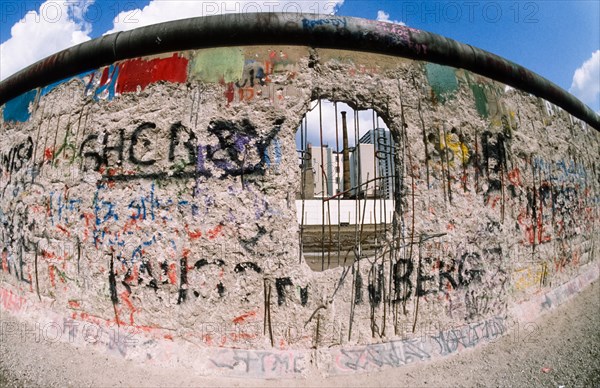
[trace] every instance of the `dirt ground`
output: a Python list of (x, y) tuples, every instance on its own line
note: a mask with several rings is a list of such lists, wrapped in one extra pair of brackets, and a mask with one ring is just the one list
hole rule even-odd
[[(358, 374), (333, 378), (311, 377), (307, 379), (259, 380), (198, 376), (192, 370), (143, 366), (97, 353), (87, 348), (76, 348), (66, 343), (36, 342), (32, 339), (6, 335), (0, 341), (0, 387), (25, 386), (50, 386), (54, 387), (73, 386), (198, 386), (271, 387), (340, 386), (381, 387), (395, 386), (408, 387), (535, 386), (562, 387), (587, 386), (600, 387), (600, 282), (597, 281), (573, 299), (540, 317), (537, 321), (519, 324), (521, 330), (509, 329), (509, 334), (495, 342), (440, 360), (367, 374)], [(0, 323), (15, 320), (4, 313), (0, 319)]]

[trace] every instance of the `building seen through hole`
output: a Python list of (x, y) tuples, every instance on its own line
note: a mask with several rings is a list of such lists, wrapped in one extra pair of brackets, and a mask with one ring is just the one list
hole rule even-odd
[(296, 195), (296, 202), (302, 252), (305, 260), (313, 270), (321, 270), (351, 264), (361, 257), (376, 257), (382, 253), (387, 233), (391, 231), (394, 208), (394, 142), (387, 126), (373, 109), (357, 110), (342, 102), (333, 102), (323, 99), (312, 102), (297, 131), (296, 138), (301, 184)]

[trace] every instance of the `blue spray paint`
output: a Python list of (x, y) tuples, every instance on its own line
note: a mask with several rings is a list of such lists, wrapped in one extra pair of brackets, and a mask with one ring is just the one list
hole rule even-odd
[(9, 101), (4, 105), (4, 109), (3, 114), (4, 121), (24, 122), (28, 121), (30, 117), (29, 106), (32, 102), (33, 103), (37, 95), (37, 90), (31, 90)]

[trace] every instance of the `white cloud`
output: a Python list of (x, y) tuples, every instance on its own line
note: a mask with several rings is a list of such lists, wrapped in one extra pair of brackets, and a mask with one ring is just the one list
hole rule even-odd
[(590, 106), (594, 106), (598, 110), (597, 106), (600, 102), (600, 49), (592, 53), (591, 57), (587, 60), (574, 72), (572, 84), (569, 91), (584, 102)]
[(11, 28), (11, 37), (0, 45), (0, 80), (4, 79), (25, 67), (47, 56), (80, 43), (90, 40), (91, 24), (82, 19), (86, 7), (93, 3), (93, 0), (85, 0), (77, 2), (56, 0), (48, 0), (42, 4), (38, 10), (29, 12)]
[(113, 28), (105, 34), (134, 29), (140, 27), (168, 21), (196, 17), (232, 13), (275, 12), (294, 12), (328, 14), (334, 14), (337, 8), (343, 4), (344, 0), (301, 0), (293, 1), (289, 0), (277, 1), (266, 0), (262, 1), (244, 0), (236, 1), (228, 0), (224, 1), (204, 0), (191, 1), (187, 0), (153, 0), (145, 7), (122, 12), (113, 19)]
[(384, 11), (382, 10), (378, 10), (376, 20), (379, 21), (392, 23), (402, 25), (406, 25), (404, 22), (395, 20), (391, 20), (389, 19), (390, 15)]
[[(0, 81), (29, 65), (54, 53), (89, 40), (92, 26), (85, 18), (86, 9), (96, 0), (47, 0), (37, 10), (29, 12), (11, 28), (11, 37), (0, 45)], [(242, 0), (238, 1), (226, 0), (222, 1), (206, 0), (152, 0), (149, 4), (141, 9), (120, 12), (113, 21), (113, 28), (106, 33), (128, 30), (156, 23), (192, 17), (231, 13), (272, 12), (295, 12), (329, 14), (334, 14), (339, 6), (343, 5), (344, 0), (307, 0), (262, 1)]]

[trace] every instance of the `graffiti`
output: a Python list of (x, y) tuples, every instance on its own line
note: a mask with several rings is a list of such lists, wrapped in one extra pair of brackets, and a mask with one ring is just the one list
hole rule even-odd
[[(149, 123), (144, 123), (137, 127), (131, 136), (131, 140), (129, 150), (129, 161), (137, 165), (142, 165), (146, 166), (153, 165), (157, 161), (154, 159), (150, 159), (142, 160), (137, 156), (135, 151), (137, 147), (136, 147), (140, 141), (140, 137), (145, 130), (150, 129), (155, 129), (156, 125), (153, 123), (147, 122)], [(172, 155), (175, 147), (178, 141), (172, 141), (169, 150), (169, 158), (173, 159)], [(148, 148), (151, 143), (149, 139), (144, 138), (142, 143), (144, 148)], [(171, 134), (171, 139), (176, 139), (176, 135)], [(176, 125), (171, 131), (177, 131)]]
[(431, 88), (433, 101), (444, 103), (451, 98), (458, 88), (458, 84), (455, 73), (455, 68), (447, 66), (429, 63), (425, 65), (427, 79)]
[(303, 354), (291, 351), (287, 352), (253, 351), (237, 349), (229, 350), (224, 350), (218, 351), (218, 355), (209, 359), (214, 366), (220, 369), (226, 369), (244, 374), (259, 375), (266, 375), (273, 374), (277, 375), (284, 374), (295, 374), (302, 373), (306, 367)]
[(258, 230), (256, 234), (253, 237), (245, 239), (240, 237), (239, 240), (245, 250), (254, 254), (257, 254), (256, 247), (257, 244), (260, 239), (267, 234), (266, 228), (258, 224), (255, 224)]
[(525, 193), (525, 203), (520, 206), (517, 218), (517, 223), (523, 234), (522, 244), (534, 247), (557, 239), (562, 240), (572, 238), (577, 234), (577, 229), (589, 231), (594, 222), (593, 212), (589, 202), (589, 192), (588, 171), (584, 166), (573, 161), (547, 161), (536, 157), (531, 160), (531, 166), (533, 173), (533, 179), (531, 185), (526, 185), (518, 168), (513, 169), (508, 176), (513, 191), (520, 186)]
[(367, 289), (368, 289), (370, 305), (374, 307), (379, 305), (381, 303), (384, 284), (384, 270), (382, 264), (374, 264), (370, 271), (369, 282)]
[[(107, 134), (89, 134), (79, 148), (79, 153), (85, 162), (82, 167), (103, 173), (106, 180), (113, 181), (125, 181), (135, 179), (145, 179), (211, 177), (218, 172), (219, 179), (256, 174), (263, 174), (268, 168), (277, 166), (281, 161), (281, 146), (276, 136), (280, 129), (282, 121), (276, 120), (274, 129), (265, 136), (259, 136), (255, 127), (247, 119), (239, 123), (217, 120), (210, 123), (208, 132), (218, 140), (217, 144), (199, 145), (195, 133), (179, 122), (170, 125), (168, 146), (161, 150), (159, 144), (151, 140), (159, 135), (160, 130), (154, 123), (145, 122), (137, 126), (129, 136), (124, 129), (118, 130), (116, 135)], [(168, 172), (156, 166), (166, 164)], [(125, 165), (124, 161), (128, 161), (131, 165)]]
[[(148, 168), (165, 159), (169, 163), (171, 171), (175, 177), (186, 176), (185, 166), (194, 166), (197, 158), (196, 153), (195, 137), (193, 133), (178, 122), (171, 126), (168, 147), (168, 152), (161, 151), (161, 155), (169, 155), (162, 160), (155, 159), (152, 155), (158, 152), (153, 149), (157, 145), (152, 142), (150, 134), (157, 135), (158, 129), (154, 123), (146, 122), (136, 127), (130, 136), (125, 136), (125, 129), (118, 130), (116, 136), (106, 133), (101, 135), (95, 134), (89, 134), (81, 144), (78, 151), (84, 161), (83, 168), (106, 173), (104, 177), (113, 180), (124, 180), (167, 176), (167, 172), (157, 172), (148, 171)], [(125, 160), (129, 161), (135, 170), (127, 170), (123, 168)], [(202, 174), (202, 171), (193, 171), (191, 175)], [(126, 138), (130, 139), (128, 145)]]
[[(483, 261), (480, 254), (476, 252), (469, 252), (461, 255), (457, 258), (453, 258), (448, 262), (444, 262), (444, 260), (431, 257), (426, 257), (422, 259), (416, 274), (416, 294), (419, 296), (424, 296), (429, 294), (467, 287), (473, 283), (480, 282), (485, 272), (483, 265)], [(399, 297), (394, 301), (401, 302), (411, 297), (413, 288), (413, 282), (412, 277), (414, 270), (413, 263), (406, 262), (400, 262), (394, 266), (394, 280), (395, 294)]]
[[(569, 123), (559, 114), (544, 118), (542, 129), (527, 95), (503, 95), (485, 84), (475, 88), (463, 70), (384, 57), (372, 61), (369, 56), (302, 47), (245, 47), (191, 51), (122, 61), (88, 73), (58, 88), (55, 83), (3, 106), (3, 129), (7, 136), (0, 153), (0, 229), (1, 277), (31, 299), (45, 300), (73, 317), (151, 330), (166, 323), (185, 339), (230, 349), (213, 349), (209, 367), (242, 375), (271, 376), (301, 373), (320, 358), (307, 359), (309, 352), (241, 350), (271, 343), (273, 349), (317, 347), (335, 371), (358, 371), (405, 365), (460, 351), (499, 337), (507, 331), (502, 318), (511, 303), (534, 297), (552, 284), (558, 286), (597, 256), (594, 231), (598, 229), (598, 162), (585, 146), (596, 147), (597, 139), (585, 130), (583, 140), (560, 133)], [(341, 219), (342, 177), (329, 181), (337, 187), (338, 198), (321, 198), (323, 207), (298, 206), (295, 189), (308, 178), (299, 173), (291, 125), (301, 122), (300, 141), (309, 141), (309, 120), (301, 120), (302, 110), (316, 108), (315, 98), (337, 97), (351, 107), (374, 106), (373, 131), (379, 128), (384, 117), (397, 150), (383, 169), (395, 194), (381, 199), (377, 193), (351, 200), (357, 220), (364, 215), (360, 228)], [(321, 255), (339, 250), (337, 265), (323, 272), (307, 272), (311, 258), (296, 237), (312, 229), (295, 223), (298, 215), (307, 218), (318, 213), (331, 219), (321, 234), (345, 231), (352, 245), (322, 240)], [(427, 49), (416, 42), (416, 30), (387, 23), (370, 23), (385, 41), (404, 44), (418, 54)], [(445, 324), (458, 327), (433, 331), (424, 339), (400, 337), (397, 323), (405, 319), (410, 333), (436, 316)], [(302, 21), (303, 29), (346, 29), (345, 17)], [(215, 327), (240, 327), (245, 331), (213, 336), (197, 331), (202, 324), (196, 316), (212, 320)], [(330, 171), (344, 172), (344, 155), (330, 136), (328, 148), (337, 159)], [(14, 294), (1, 294), (3, 306), (19, 309), (28, 302)], [(389, 84), (405, 91), (412, 77), (414, 93), (392, 93), (402, 100), (387, 99)], [(369, 132), (370, 122), (356, 114), (353, 128), (357, 134)], [(325, 134), (340, 126), (325, 113), (321, 122)], [(539, 310), (558, 304), (554, 294), (534, 303)], [(376, 133), (355, 140), (352, 163), (359, 160), (358, 146)], [(432, 241), (418, 237), (439, 231), (443, 239)], [(110, 346), (122, 354), (128, 349), (116, 342)], [(294, 87), (305, 87), (293, 100)], [(356, 164), (348, 173), (361, 175)], [(299, 326), (291, 333), (290, 318)], [(339, 218), (332, 216), (336, 201)], [(123, 93), (137, 93), (115, 101)], [(323, 82), (335, 74), (335, 82)]]
[(26, 264), (23, 259), (23, 245), (18, 250), (18, 257), (14, 257), (14, 255), (9, 255), (8, 251), (5, 247), (2, 252), (2, 267), (3, 271), (13, 275), (19, 280), (27, 284), (31, 284), (31, 275), (25, 276), (25, 270)]
[(412, 38), (412, 36), (418, 36), (422, 31), (394, 23), (380, 22), (373, 22), (373, 25), (376, 30), (381, 33), (394, 42), (413, 49), (419, 53), (427, 53), (427, 46), (424, 44), (416, 43)]
[(505, 285), (509, 278), (504, 268), (502, 251), (500, 247), (482, 248), (452, 249), (441, 243), (428, 243), (423, 243), (420, 249), (422, 256), (419, 260), (414, 262), (406, 259), (401, 259), (392, 266), (391, 280), (392, 302), (404, 305), (413, 298), (424, 298), (425, 302), (442, 303), (448, 315), (452, 317), (455, 312), (466, 320), (478, 319), (487, 316), (491, 313), (497, 313), (505, 310), (503, 299), (506, 292)]
[[(215, 290), (216, 288), (219, 298), (224, 297), (226, 290), (222, 280), (224, 276), (224, 272), (223, 267), (225, 266), (225, 262), (220, 259), (216, 259), (212, 262), (208, 262), (205, 258), (195, 261), (194, 268), (199, 271), (204, 267), (214, 267), (217, 272), (213, 270), (207, 269), (207, 272), (209, 272), (209, 277), (218, 279), (218, 282), (214, 288)], [(197, 298), (201, 296), (206, 298), (210, 295), (207, 294), (202, 294), (197, 291), (192, 291)], [(204, 275), (202, 279), (207, 279)], [(208, 290), (209, 292), (212, 290)]]
[(115, 88), (119, 75), (119, 71), (120, 67), (117, 65), (112, 65), (96, 71), (88, 75), (89, 79), (85, 87), (84, 95), (93, 97), (96, 101), (101, 100), (106, 100), (111, 101), (115, 96)]
[[(224, 94), (228, 105), (234, 101), (241, 102), (246, 102), (254, 100), (256, 98), (267, 98), (274, 103), (283, 100), (286, 92), (289, 88), (288, 85), (296, 76), (295, 64), (288, 59), (288, 55), (282, 51), (269, 50), (268, 57), (263, 60), (248, 59), (243, 62), (241, 75), (234, 81), (226, 82), (226, 78), (230, 79), (235, 75), (229, 74), (229, 77), (221, 78), (221, 83), (225, 88)], [(268, 87), (276, 84), (275, 88)], [(226, 68), (225, 71), (230, 70)]]
[(31, 230), (34, 226), (35, 222), (28, 206), (19, 200), (13, 203), (10, 213), (4, 213), (0, 208), (0, 235), (2, 243), (2, 251), (1, 256), (3, 272), (11, 274), (20, 281), (30, 285), (32, 284), (31, 263), (28, 257), (33, 255), (37, 250), (36, 244), (31, 239)]
[[(84, 313), (76, 314), (77, 319), (55, 317), (43, 324), (37, 322), (30, 327), (25, 328), (17, 325), (11, 328), (13, 322), (1, 322), (5, 324), (0, 329), (0, 337), (7, 335), (26, 336), (32, 336), (35, 342), (55, 342), (62, 341), (72, 343), (87, 343), (96, 346), (102, 344), (110, 351), (117, 351), (121, 356), (125, 356), (130, 348), (139, 346), (139, 340), (136, 336), (140, 330), (129, 328), (125, 330), (118, 327), (105, 327), (104, 320), (97, 319)], [(28, 302), (25, 300), (19, 300), (17, 296), (7, 289), (0, 289), (0, 304), (9, 311), (17, 312)]]
[(412, 340), (395, 341), (379, 344), (374, 344), (359, 348), (341, 349), (340, 354), (336, 357), (335, 362), (336, 368), (341, 371), (356, 370), (369, 370), (381, 368), (385, 366), (392, 367), (397, 367), (425, 360), (431, 358), (430, 354), (426, 349), (423, 342), (419, 339), (410, 339)]
[(492, 191), (501, 191), (503, 183), (500, 174), (504, 172), (508, 171), (507, 164), (507, 151), (505, 143), (505, 136), (501, 133), (496, 134), (495, 138), (490, 132), (486, 131), (481, 136), (482, 157), (480, 166), (478, 166), (484, 173), (487, 179), (488, 189), (485, 195), (489, 195)]
[(277, 278), (276, 281), (276, 286), (278, 305), (280, 306), (284, 304), (285, 302), (286, 291), (286, 287), (293, 286), (293, 284), (290, 278), (288, 277), (284, 277), (286, 278)]
[(234, 271), (234, 272), (239, 273), (245, 273), (247, 269), (250, 269), (260, 274), (263, 270), (258, 265), (252, 262), (242, 262), (244, 263), (239, 263), (235, 266)]
[(244, 66), (243, 76), (242, 80), (244, 81), (239, 80), (234, 83), (237, 88), (244, 88), (248, 84), (249, 87), (254, 88), (256, 82), (261, 86), (266, 85), (270, 80), (259, 62), (252, 60), (247, 60)]
[[(503, 128), (505, 136), (509, 138), (513, 125), (512, 119), (514, 119), (514, 112), (509, 110), (501, 98), (503, 91), (497, 85), (487, 82), (481, 77), (468, 73), (466, 73), (466, 80), (471, 92), (476, 110), (480, 117), (487, 119), (493, 127), (499, 127)], [(519, 125), (515, 123), (514, 126)]]
[(583, 164), (575, 160), (548, 160), (535, 156), (532, 161), (534, 169), (554, 184), (574, 184), (578, 183), (586, 185), (588, 174), (587, 170)]
[[(86, 207), (81, 198), (69, 195), (67, 190), (56, 192), (52, 191), (47, 196), (47, 210), (42, 210), (48, 225), (53, 225), (65, 235), (61, 238), (71, 238), (70, 230), (80, 230), (72, 238), (82, 238), (78, 241), (86, 242), (88, 233), (92, 236), (95, 248), (107, 247), (111, 254), (109, 269), (107, 276), (111, 300), (115, 307), (115, 321), (124, 324), (119, 316), (127, 312), (130, 316), (129, 323), (134, 324), (133, 314), (140, 309), (133, 305), (131, 296), (137, 287), (146, 287), (157, 291), (165, 284), (179, 284), (177, 304), (185, 303), (191, 294), (198, 298), (201, 294), (197, 288), (199, 284), (197, 277), (191, 275), (187, 267), (189, 250), (183, 249), (184, 257), (175, 263), (164, 260), (156, 262), (150, 259), (145, 252), (148, 248), (158, 245), (173, 244), (172, 251), (176, 252), (175, 241), (168, 238), (172, 231), (166, 230), (162, 232), (149, 234), (135, 224), (144, 221), (172, 222), (172, 215), (188, 213), (192, 217), (198, 213), (197, 206), (187, 201), (162, 198), (155, 193), (155, 187), (153, 183), (147, 192), (143, 191), (123, 204), (113, 200), (107, 200), (109, 186), (99, 184), (92, 203), (93, 213), (85, 211)], [(72, 274), (64, 267), (68, 260), (73, 258), (74, 250), (69, 250), (68, 256), (48, 247), (44, 246), (40, 252), (41, 262), (46, 265), (50, 282), (53, 288), (68, 281), (73, 281)], [(30, 263), (18, 266), (18, 251), (14, 256), (6, 247), (3, 254), (3, 267), (5, 272), (12, 273), (31, 284)], [(201, 237), (211, 240), (222, 236), (222, 224), (215, 227), (191, 230), (187, 230), (188, 244)], [(226, 291), (223, 281), (218, 281), (216, 288), (219, 297), (225, 297)], [(147, 239), (138, 244), (131, 229), (140, 231), (140, 236), (146, 235)], [(201, 269), (212, 262), (198, 259), (192, 268)], [(16, 236), (21, 242), (13, 245), (29, 251), (25, 243), (26, 239)], [(261, 272), (260, 267), (246, 264), (239, 267)], [(80, 249), (78, 244), (77, 268), (79, 268)], [(223, 261), (217, 260), (213, 262), (220, 267), (224, 265)], [(2, 233), (21, 230), (10, 227)], [(177, 239), (177, 244), (186, 244), (185, 240)], [(25, 214), (13, 220), (27, 219)], [(5, 235), (3, 240), (8, 242), (12, 237)], [(113, 230), (108, 233), (107, 227)], [(203, 250), (196, 253), (202, 255)]]
[(413, 261), (406, 259), (399, 259), (399, 261), (393, 265), (393, 269), (392, 270), (393, 274), (394, 296), (394, 302), (405, 302), (411, 297), (413, 290), (413, 283), (410, 279), (414, 269)]
[(473, 319), (485, 317), (485, 316), (494, 311), (491, 305), (492, 303), (492, 298), (487, 291), (476, 290), (469, 290), (465, 293), (464, 302), (467, 319)]
[(579, 292), (598, 278), (598, 269), (591, 270), (584, 273), (564, 284), (552, 290), (545, 294), (539, 296), (535, 302), (542, 310), (551, 309), (563, 303), (571, 297)]
[[(84, 82), (84, 95), (93, 97), (95, 101), (105, 100), (112, 101), (114, 97), (123, 93), (138, 92), (143, 90), (150, 84), (160, 81), (166, 81), (176, 83), (184, 83), (187, 79), (187, 59), (175, 54), (169, 58), (157, 58), (148, 60), (138, 59), (128, 60), (105, 67), (92, 72), (80, 74), (52, 84), (41, 89), (41, 96), (46, 95), (60, 84), (68, 82), (72, 79), (78, 79)], [(19, 122), (30, 117), (24, 115), (22, 109), (18, 113)], [(9, 119), (16, 114), (8, 114)], [(5, 121), (8, 116), (5, 112)]]
[[(176, 262), (171, 262), (166, 259), (154, 262), (145, 256), (142, 248), (157, 243), (157, 239), (153, 238), (137, 247), (134, 251), (131, 261), (127, 260), (121, 255), (116, 256), (118, 260), (122, 265), (122, 283), (127, 290), (127, 294), (131, 294), (133, 289), (139, 286), (150, 288), (156, 292), (164, 285), (178, 285), (176, 305), (184, 304), (192, 294), (195, 298), (209, 298), (212, 291), (216, 291), (220, 299), (226, 295), (226, 289), (223, 283), (225, 262), (220, 259), (209, 260), (193, 258), (191, 251), (187, 248), (183, 250), (183, 256)], [(208, 285), (209, 281), (215, 286), (211, 289)], [(156, 274), (154, 268), (160, 269)], [(163, 298), (156, 294), (159, 299)], [(194, 262), (192, 266), (188, 264)]]
[(10, 175), (14, 172), (18, 172), (32, 159), (34, 144), (32, 138), (29, 136), (26, 141), (12, 147), (7, 154), (0, 155), (0, 176), (6, 174)]
[(471, 149), (465, 136), (461, 131), (453, 127), (448, 131), (444, 124), (441, 129), (439, 126), (435, 128), (425, 136), (425, 130), (423, 134), (426, 148), (427, 172), (428, 181), (430, 170), (433, 176), (441, 180), (443, 189), (449, 200), (452, 201), (452, 182), (461, 181), (464, 193), (468, 191), (468, 175), (467, 168), (471, 163), (475, 153)]
[(78, 156), (78, 152), (76, 144), (72, 141), (71, 141), (73, 134), (69, 127), (65, 130), (65, 135), (61, 144), (57, 145), (57, 149), (53, 152), (51, 156), (46, 156), (45, 154), (45, 159), (51, 162), (52, 167), (56, 168), (58, 167), (62, 167), (61, 164), (72, 165), (75, 161)]
[[(248, 155), (251, 139), (256, 137), (257, 133), (255, 127), (248, 120), (244, 120), (238, 124), (226, 121), (217, 121), (211, 122), (208, 130), (218, 138), (218, 145), (207, 145), (206, 158), (214, 163), (217, 167), (223, 171), (220, 179), (230, 176), (237, 176), (254, 173), (257, 170), (261, 169), (261, 164), (247, 163), (247, 160), (256, 160), (258, 155)], [(264, 144), (256, 144), (259, 158), (265, 148)]]
[(0, 288), (0, 305), (7, 311), (20, 311), (25, 308), (28, 303), (27, 299), (26, 299), (19, 295), (12, 292), (12, 291), (5, 288)]
[(157, 58), (148, 60), (138, 59), (133, 59), (122, 62), (119, 65), (118, 81), (116, 85), (116, 93), (123, 93), (134, 92), (143, 90), (150, 84), (160, 81), (164, 81), (176, 83), (185, 83), (187, 79), (187, 70), (188, 60), (176, 53), (168, 58)]
[(37, 90), (32, 90), (9, 101), (4, 105), (3, 114), (4, 121), (25, 122), (29, 120), (31, 115), (30, 106), (34, 101), (37, 95)]
[(347, 22), (345, 18), (325, 18), (321, 19), (302, 19), (303, 28), (311, 30), (321, 26), (332, 26), (338, 28), (342, 27), (343, 28), (347, 27)]
[(432, 156), (437, 157), (440, 161), (445, 162), (447, 161), (450, 167), (461, 166), (465, 166), (469, 164), (472, 158), (472, 153), (462, 134), (459, 133), (456, 128), (452, 128), (445, 136), (440, 137), (438, 133), (430, 133), (428, 136), (429, 143), (433, 145), (433, 150)]
[(541, 287), (545, 285), (548, 274), (548, 268), (546, 263), (541, 264), (532, 266), (522, 269), (516, 271), (512, 274), (513, 280), (512, 282), (516, 290), (522, 291), (536, 287), (537, 288)]
[[(294, 284), (289, 277), (275, 278), (275, 287), (277, 294), (277, 305), (282, 306), (286, 305), (286, 300), (291, 298), (289, 292), (294, 289)], [(253, 263), (243, 263), (236, 265), (235, 273), (245, 273), (247, 268), (252, 268), (256, 273), (260, 273), (263, 271), (258, 266)], [(308, 285), (305, 287), (296, 286), (296, 290), (299, 294), (299, 299), (302, 306), (306, 306), (308, 302)]]
[[(224, 224), (191, 228), (185, 225), (184, 231), (177, 231), (177, 226), (164, 228), (160, 231), (150, 232), (139, 224), (146, 222), (158, 222), (168, 226), (180, 216), (199, 219), (200, 213), (198, 202), (159, 196), (156, 191), (156, 186), (153, 182), (146, 190), (140, 190), (122, 202), (111, 197), (110, 185), (98, 184), (90, 205), (84, 199), (68, 190), (50, 191), (45, 197), (45, 206), (28, 207), (15, 205), (12, 217), (2, 217), (2, 240), (10, 244), (3, 248), (3, 271), (13, 274), (28, 284), (32, 283), (32, 258), (36, 244), (30, 244), (30, 235), (22, 233), (33, 220), (29, 213), (30, 209), (44, 217), (41, 223), (56, 228), (51, 230), (56, 237), (63, 240), (76, 239), (69, 251), (63, 253), (59, 247), (52, 248), (46, 244), (41, 246), (39, 262), (47, 267), (47, 272), (52, 287), (74, 280), (66, 265), (68, 260), (77, 257), (77, 271), (79, 275), (80, 243), (92, 242), (95, 250), (105, 249), (111, 254), (111, 258), (107, 277), (111, 299), (115, 305), (116, 315), (128, 310), (132, 313), (139, 310), (131, 304), (130, 297), (138, 286), (159, 291), (162, 285), (179, 285), (177, 304), (184, 304), (190, 295), (208, 297), (207, 293), (200, 291), (206, 282), (203, 278), (214, 278), (223, 279), (225, 261), (218, 259), (202, 259), (203, 255), (215, 255), (220, 251), (200, 243), (200, 249), (194, 249), (194, 254), (190, 255), (190, 248), (197, 246), (196, 240), (209, 241), (221, 238), (224, 234)], [(262, 269), (253, 262), (243, 262), (235, 265), (234, 273), (250, 272), (262, 273)], [(156, 261), (148, 257), (148, 249), (162, 249), (173, 261), (166, 258)], [(226, 287), (222, 280), (217, 279), (215, 289), (220, 298), (226, 296)], [(112, 153), (118, 153), (125, 148), (108, 143)], [(233, 198), (248, 190), (231, 190), (228, 194)], [(218, 272), (206, 271), (213, 263), (218, 267)], [(253, 191), (249, 191), (257, 201), (261, 198)], [(257, 214), (260, 219), (265, 211), (263, 207)], [(199, 279), (195, 272), (205, 272)], [(194, 265), (188, 268), (190, 260)], [(74, 246), (78, 246), (76, 256)], [(121, 285), (126, 290), (120, 291)]]
[(548, 211), (544, 214), (544, 209), (551, 209), (551, 188), (547, 183), (544, 183), (536, 188), (528, 187), (526, 196), (527, 204), (525, 210), (520, 213), (517, 219), (518, 224), (524, 229), (525, 240), (523, 242), (530, 245), (543, 244), (551, 241), (549, 222), (551, 218)]
[(348, 70), (348, 74), (353, 77), (359, 75), (374, 75), (379, 74), (380, 71), (377, 65), (368, 65), (360, 64), (352, 67)]
[(441, 331), (436, 335), (432, 336), (439, 347), (438, 351), (440, 355), (446, 355), (454, 353), (462, 349), (472, 348), (484, 340), (489, 341), (493, 341), (507, 332), (503, 318), (493, 318), (480, 323), (467, 325), (459, 328), (455, 328), (445, 331)]

